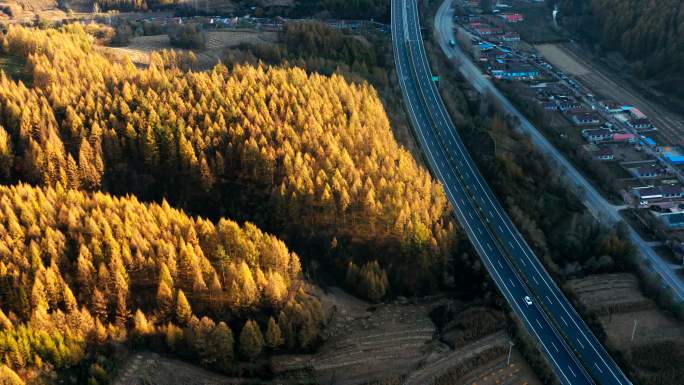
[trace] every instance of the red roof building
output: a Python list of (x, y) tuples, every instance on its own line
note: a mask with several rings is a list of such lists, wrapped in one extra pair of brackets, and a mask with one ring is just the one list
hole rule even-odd
[(515, 23), (524, 21), (524, 17), (522, 14), (518, 13), (514, 13), (512, 14), (500, 14), (499, 16), (503, 18), (508, 22), (511, 23)]

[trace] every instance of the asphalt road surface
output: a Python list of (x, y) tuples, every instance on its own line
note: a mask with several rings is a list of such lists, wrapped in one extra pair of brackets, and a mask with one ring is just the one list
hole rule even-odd
[[(499, 288), (532, 335), (537, 338), (560, 380), (565, 384), (584, 384), (593, 383), (592, 377), (601, 384), (631, 384), (606, 352), (550, 277), (523, 238), (516, 229), (476, 168), (451, 121), (433, 82), (421, 36), (416, 0), (393, 0), (392, 5), (392, 30), (397, 71), (411, 120), (423, 150), (433, 171), (442, 182), (459, 220)], [(529, 305), (522, 299), (526, 296), (531, 297), (533, 304)]]

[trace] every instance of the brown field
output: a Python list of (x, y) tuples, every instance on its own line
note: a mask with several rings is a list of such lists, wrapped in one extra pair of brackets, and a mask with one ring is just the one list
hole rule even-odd
[(600, 315), (600, 319), (612, 344), (616, 347), (630, 345), (631, 336), (635, 319), (637, 322), (637, 329), (633, 344), (648, 343), (665, 340), (676, 339), (684, 339), (684, 325), (658, 309), (653, 301), (644, 297), (639, 289), (637, 278), (630, 274), (606, 274), (592, 276), (582, 279), (569, 281), (568, 284), (573, 292), (579, 297), (581, 303), (590, 310)]
[(541, 44), (535, 46), (537, 49), (549, 62), (568, 74), (575, 76), (582, 76), (589, 73), (589, 69), (575, 60), (561, 49), (557, 44)]
[(445, 299), (422, 301), (403, 301), (373, 306), (352, 296), (335, 287), (328, 293), (316, 292), (331, 320), (323, 335), (324, 343), (316, 353), (305, 355), (278, 355), (270, 358), (270, 364), (275, 376), (274, 380), (251, 379), (223, 376), (177, 360), (146, 352), (133, 353), (118, 371), (114, 385), (220, 385), (247, 384), (281, 385), (312, 384), (359, 385), (371, 383), (435, 385), (478, 384), (487, 385), (539, 385), (539, 381), (522, 357), (514, 349), (510, 366), (505, 363), (509, 337), (501, 330), (459, 345), (453, 350), (436, 338), (437, 328), (428, 315), (434, 307), (448, 303), (459, 315), (490, 311), (483, 307), (470, 307)]
[(153, 385), (232, 385), (245, 384), (254, 385), (271, 383), (260, 380), (248, 380), (223, 376), (177, 360), (164, 357), (154, 353), (142, 352), (133, 355), (120, 369), (118, 378), (111, 383), (115, 385), (136, 385), (140, 384)]
[[(325, 296), (324, 300), (334, 312), (333, 320), (327, 329), (326, 342), (314, 355), (282, 356), (272, 359), (273, 369), (279, 373), (309, 368), (319, 384), (359, 385), (372, 382), (431, 385), (461, 384), (466, 377), (476, 378), (487, 373), (494, 373), (501, 369), (524, 380), (518, 383), (537, 384), (536, 377), (529, 369), (523, 370), (517, 369), (528, 365), (518, 357), (512, 362), (519, 367), (504, 368), (509, 337), (501, 330), (458, 346), (453, 350), (435, 337), (437, 328), (428, 315), (431, 309), (449, 300), (440, 300), (428, 302), (384, 304), (369, 308), (366, 303), (352, 297), (338, 289)], [(453, 303), (459, 310), (463, 305)]]
[[(658, 376), (682, 364), (677, 362), (668, 363), (668, 355), (677, 354), (684, 354), (684, 324), (658, 308), (640, 292), (636, 278), (630, 274), (606, 274), (568, 281), (568, 286), (579, 298), (580, 302), (591, 311), (596, 311), (600, 322), (607, 335), (608, 346), (622, 353), (640, 378), (647, 384), (681, 384), (681, 382), (664, 380)], [(637, 362), (645, 362), (644, 356), (634, 356), (635, 352), (645, 352), (651, 351), (651, 359), (662, 364), (663, 368), (644, 367), (636, 365)], [(634, 338), (632, 341), (632, 333), (635, 329)], [(658, 358), (652, 355), (664, 356)], [(662, 347), (667, 346), (669, 350)]]
[(185, 0), (180, 3), (188, 5), (194, 6), (198, 9), (208, 12), (214, 11), (215, 12), (229, 12), (235, 9), (236, 1), (230, 0)]
[[(58, 2), (55, 0), (0, 0), (0, 6), (9, 6), (13, 15), (12, 20), (29, 20), (34, 19), (35, 15), (39, 15), (43, 18), (48, 19), (55, 19), (65, 17), (67, 14), (58, 8)], [(2, 14), (3, 18), (7, 19), (6, 15)]]
[[(470, 385), (542, 385), (534, 372), (517, 350), (513, 349), (510, 364), (507, 366), (507, 356), (502, 356), (496, 360), (486, 365), (477, 368), (471, 372), (471, 374), (459, 383)], [(456, 383), (451, 384), (456, 385)]]
[(582, 279), (568, 281), (568, 285), (574, 294), (578, 296), (581, 303), (589, 310), (601, 315), (605, 315), (633, 311), (650, 310), (655, 308), (655, 304), (650, 300), (644, 297), (638, 287), (638, 282), (635, 276), (628, 274), (606, 274), (592, 276)]
[(404, 305), (394, 304), (380, 305), (372, 311), (367, 310), (368, 304), (354, 298), (338, 289), (323, 298), (328, 308), (334, 309), (334, 317), (326, 332), (326, 341), (316, 354), (305, 356), (286, 356), (276, 357), (273, 361), (274, 372), (284, 372), (308, 367), (313, 370), (317, 382), (323, 384), (361, 384), (369, 381), (401, 377), (418, 366), (426, 352), (436, 348), (431, 346), (436, 328), (428, 316), (430, 305)]
[[(207, 32), (207, 36), (206, 49), (196, 54), (199, 60), (199, 67), (203, 69), (209, 68), (216, 64), (222, 57), (225, 50), (243, 43), (274, 43), (277, 39), (277, 33), (265, 31), (258, 32), (241, 30), (239, 31), (211, 31)], [(150, 55), (153, 51), (157, 51), (165, 49), (172, 49), (167, 35), (157, 35), (155, 36), (144, 36), (133, 38), (127, 47), (118, 47), (106, 48), (114, 52), (129, 56), (134, 63), (140, 65), (149, 65)]]

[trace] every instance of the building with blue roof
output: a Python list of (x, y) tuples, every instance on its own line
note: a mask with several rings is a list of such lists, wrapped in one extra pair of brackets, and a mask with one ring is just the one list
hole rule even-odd
[(684, 228), (684, 213), (680, 212), (679, 213), (667, 214), (661, 216), (661, 219), (668, 229), (679, 229)]
[(643, 141), (648, 145), (652, 147), (656, 147), (657, 145), (657, 143), (652, 139), (648, 137), (644, 137)]

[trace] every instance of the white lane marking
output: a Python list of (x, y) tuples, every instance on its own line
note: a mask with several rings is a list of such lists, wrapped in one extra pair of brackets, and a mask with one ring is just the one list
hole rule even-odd
[(484, 234), (483, 233), (481, 228), (479, 226), (477, 229), (480, 235)]
[(514, 247), (511, 241), (508, 242), (510, 247), (513, 248)]
[(536, 321), (541, 329), (543, 329), (543, 327), (541, 323), (538, 318), (535, 318)]
[[(559, 298), (559, 301), (564, 310), (570, 317), (572, 321), (578, 328), (583, 337), (589, 342), (591, 341), (577, 322), (570, 312), (571, 310), (579, 319), (579, 315), (577, 314), (575, 309), (570, 306), (570, 310), (569, 312), (567, 302), (561, 301)], [(602, 349), (603, 347), (599, 343), (599, 347), (602, 351), (603, 355), (597, 350), (593, 343), (591, 343), (591, 347), (597, 354), (601, 360), (608, 368), (612, 375), (618, 382), (622, 382), (607, 363), (603, 356), (606, 352)], [(492, 200), (490, 193), (485, 189), (486, 196), (494, 207), (501, 218), (503, 217), (497, 207)], [(553, 290), (547, 281), (545, 282), (547, 287), (552, 290), (553, 295), (558, 299), (558, 296), (556, 292), (559, 289)], [(444, 119), (449, 119), (445, 115), (444, 107), (439, 110)], [(476, 178), (477, 183), (478, 183), (482, 189), (482, 181)], [(510, 232), (511, 230), (508, 223), (504, 223)], [(473, 166), (470, 162), (467, 166), (472, 170)], [(506, 105), (510, 104), (505, 98), (504, 101)], [(459, 146), (458, 150), (463, 153), (463, 149)], [(527, 256), (527, 251), (523, 247), (523, 251)], [(434, 87), (431, 87), (431, 91), (435, 93)], [(475, 71), (475, 69), (469, 67), (471, 71)], [(537, 271), (537, 266), (533, 264), (533, 266)], [(453, 138), (454, 133), (450, 131)], [(512, 109), (514, 108), (510, 107), (508, 108)]]
[(471, 220), (474, 220), (474, 218), (472, 214), (472, 212), (468, 212), (468, 214)]
[(524, 259), (522, 259), (520, 260), (524, 267), (525, 266), (526, 268), (527, 265)]
[[(555, 360), (554, 356), (550, 354), (549, 350), (545, 347), (544, 341), (533, 327), (532, 330), (541, 344), (544, 348), (555, 365), (560, 368), (559, 363)], [(530, 323), (525, 314), (520, 307), (515, 301), (510, 301), (514, 306), (514, 308), (517, 308), (520, 315), (530, 324)], [(417, 117), (416, 111), (414, 111), (412, 103), (408, 103), (411, 114), (414, 120), (414, 122), (418, 122)], [(561, 374), (566, 381), (567, 382), (571, 382), (570, 381), (563, 370), (559, 370)], [(435, 160), (433, 155), (429, 148), (427, 148), (429, 156), (434, 163)], [(512, 294), (504, 284), (502, 286), (510, 297), (512, 297)], [(447, 190), (452, 199), (454, 198), (451, 189), (447, 185)], [(425, 141), (424, 131), (420, 130), (419, 131), (421, 138)], [(405, 93), (408, 88), (406, 84), (402, 83), (403, 88)], [(500, 281), (502, 281), (502, 277), (494, 270)], [(482, 247), (479, 241), (475, 239), (476, 244)], [(400, 73), (402, 69), (401, 66), (398, 66)], [(466, 222), (466, 226), (470, 228), (469, 223)], [(414, 8), (418, 9), (417, 6), (414, 2)], [(391, 30), (394, 32), (398, 29), (394, 28)], [(423, 61), (425, 60), (425, 56), (423, 54)], [(465, 214), (461, 210), (461, 215)], [(489, 260), (489, 259), (485, 253), (485, 257)], [(436, 171), (441, 174), (440, 170)], [(469, 163), (468, 166), (472, 166)], [(416, 124), (419, 126), (421, 124)], [(489, 262), (491, 263), (491, 259)]]
[(516, 287), (515, 283), (513, 282), (512, 278), (509, 278), (509, 280), (512, 286), (515, 287)]
[(558, 348), (552, 340), (551, 343), (554, 348), (558, 353), (559, 351), (559, 349)]
[(598, 369), (601, 374), (603, 374), (603, 371), (595, 361), (594, 364), (597, 369)]
[(497, 261), (499, 265), (503, 270), (503, 266), (500, 259)]
[(561, 319), (566, 326), (570, 326), (569, 325), (563, 316), (560, 316)]
[(575, 373), (569, 365), (568, 364), (568, 369), (570, 370), (574, 377), (577, 377)]
[[(439, 112), (443, 115), (445, 114), (444, 113), (443, 109), (439, 109)], [(586, 334), (585, 336), (583, 329), (582, 331), (580, 327), (580, 331), (585, 338), (586, 338)], [(434, 91), (435, 93), (434, 87), (430, 87), (430, 89), (434, 95)], [(567, 313), (567, 308), (565, 308), (565, 304), (562, 302), (561, 303), (564, 307), (564, 309)], [(472, 165), (468, 163), (468, 167), (472, 169)], [(603, 360), (603, 357), (600, 357), (602, 361), (604, 361), (605, 364), (605, 360)], [(486, 197), (491, 198), (488, 193)], [(527, 250), (523, 250), (526, 254), (527, 254)], [(556, 292), (553, 292), (554, 296), (556, 296)], [(576, 323), (573, 317), (572, 321)], [(451, 133), (452, 137), (455, 136), (453, 135), (455, 134)], [(477, 181), (478, 183), (482, 183), (478, 180)], [(508, 223), (506, 223), (507, 228), (508, 227)], [(416, 8), (415, 4), (414, 3), (414, 8)], [(419, 48), (421, 48), (421, 45), (419, 45)], [(424, 57), (422, 61), (425, 61)], [(615, 375), (613, 372), (613, 376), (615, 377)], [(461, 150), (462, 151), (463, 150), (459, 148), (459, 150)], [(536, 266), (534, 266), (535, 268), (536, 270)], [(420, 30), (419, 33), (420, 35)], [(548, 287), (548, 282), (547, 285)], [(592, 347), (593, 349), (593, 344)]]
[(536, 278), (537, 277), (533, 275), (533, 279), (536, 285), (539, 285), (539, 283)]
[(488, 242), (486, 245), (490, 252), (491, 252), (493, 251), (491, 246)]
[(579, 339), (580, 338), (577, 338), (577, 342), (578, 342), (582, 349), (585, 349), (585, 347)]
[(500, 232), (503, 232), (503, 229), (499, 223), (498, 227)]

